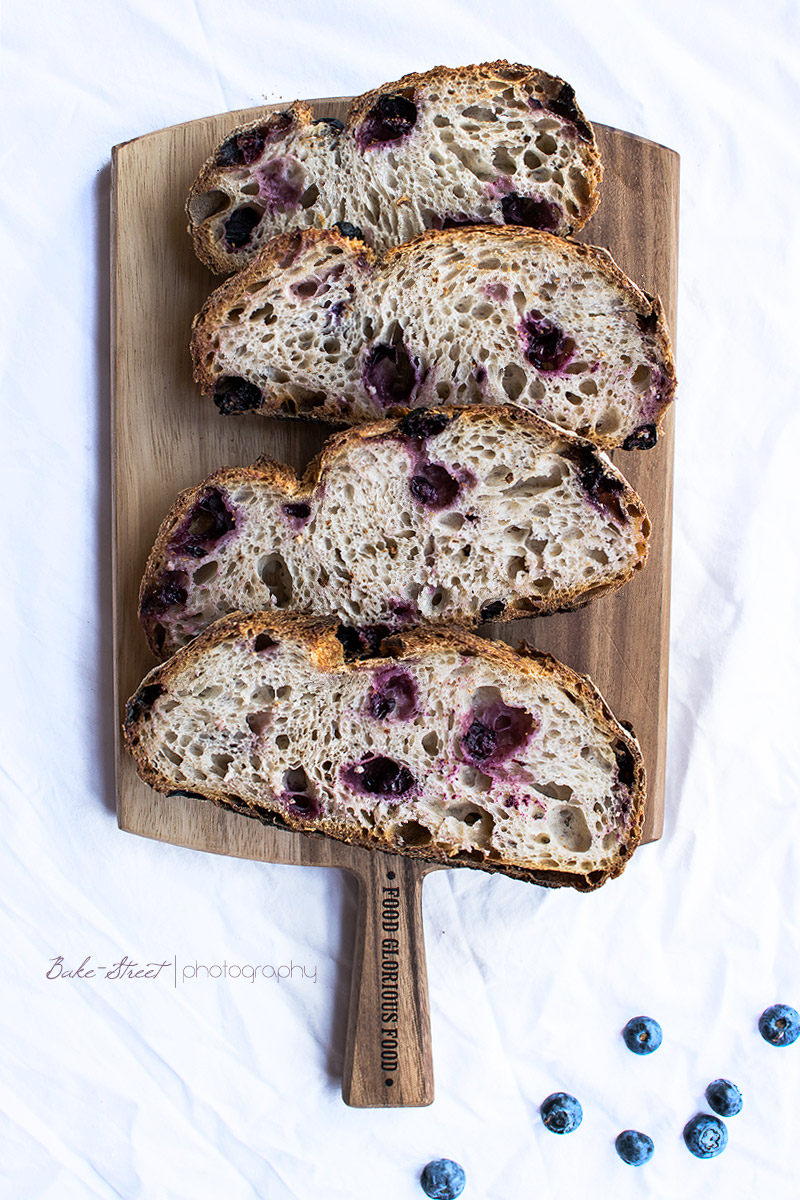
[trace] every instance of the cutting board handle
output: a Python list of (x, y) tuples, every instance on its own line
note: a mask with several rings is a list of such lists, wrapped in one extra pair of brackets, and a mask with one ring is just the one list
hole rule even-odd
[(413, 860), (376, 852), (366, 857), (362, 869), (356, 871), (359, 882), (358, 922), (342, 1087), (343, 1100), (352, 1107), (400, 1107), (429, 1105), (433, 1099), (432, 1050), (421, 907), (423, 868)]

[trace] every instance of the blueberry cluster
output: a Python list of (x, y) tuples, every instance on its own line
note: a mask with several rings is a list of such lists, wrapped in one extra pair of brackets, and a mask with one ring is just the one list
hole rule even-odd
[[(715, 1114), (697, 1112), (683, 1128), (683, 1142), (694, 1156), (703, 1159), (716, 1157), (725, 1149), (728, 1139), (727, 1129), (720, 1117), (729, 1118), (741, 1112), (744, 1103), (740, 1089), (730, 1080), (719, 1078), (709, 1083), (705, 1091), (706, 1101)], [(452, 1160), (442, 1159), (431, 1162), (424, 1168), (420, 1180), (423, 1191), (433, 1200), (453, 1200), (464, 1191), (466, 1177), (463, 1168)], [(577, 1098), (566, 1092), (556, 1092), (548, 1096), (540, 1105), (540, 1114), (545, 1127), (555, 1134), (562, 1135), (573, 1132), (583, 1121), (583, 1109)], [(792, 1045), (800, 1036), (800, 1014), (790, 1005), (775, 1004), (763, 1012), (758, 1022), (759, 1032), (769, 1044), (780, 1047)], [(638, 1016), (628, 1021), (622, 1031), (623, 1042), (636, 1055), (649, 1055), (660, 1047), (664, 1038), (660, 1024), (649, 1016)], [(622, 1161), (633, 1166), (641, 1166), (653, 1157), (654, 1139), (641, 1131), (626, 1129), (615, 1137), (615, 1150)]]

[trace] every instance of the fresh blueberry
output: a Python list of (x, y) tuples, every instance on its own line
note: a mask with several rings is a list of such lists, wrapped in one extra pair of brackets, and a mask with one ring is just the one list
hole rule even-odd
[(729, 1117), (737, 1114), (741, 1111), (743, 1102), (741, 1093), (737, 1086), (727, 1079), (720, 1078), (715, 1080), (708, 1085), (705, 1092), (706, 1099), (713, 1111), (723, 1117)]
[(639, 1016), (628, 1021), (622, 1032), (622, 1036), (627, 1048), (637, 1055), (647, 1055), (658, 1049), (662, 1041), (662, 1030), (660, 1024), (652, 1018), (645, 1016)]
[(394, 141), (408, 134), (417, 121), (417, 109), (415, 104), (403, 95), (382, 95), (367, 114), (357, 134), (357, 140), (362, 150), (372, 145)]
[(228, 415), (257, 410), (262, 406), (263, 400), (261, 390), (254, 384), (240, 377), (229, 377), (222, 378), (213, 388), (213, 400), (221, 414)]
[(342, 236), (348, 239), (356, 239), (363, 240), (363, 232), (360, 227), (347, 221), (336, 222), (333, 228), (337, 229)]
[(236, 525), (234, 511), (228, 505), (226, 496), (217, 488), (208, 488), (198, 499), (171, 539), (170, 546), (173, 554), (199, 558), (204, 557), (221, 539), (225, 534), (233, 530)]
[(224, 238), (229, 247), (236, 249), (246, 246), (251, 240), (253, 231), (262, 219), (262, 213), (258, 210), (249, 206), (235, 209), (224, 225)]
[(440, 1159), (428, 1163), (422, 1172), (420, 1180), (422, 1189), (431, 1200), (454, 1200), (462, 1194), (466, 1181), (464, 1169), (457, 1163), (448, 1159)]
[(525, 197), (513, 192), (503, 197), (500, 204), (505, 224), (524, 226), (547, 232), (552, 232), (558, 229), (562, 216), (562, 211), (558, 205), (541, 197)]
[(525, 344), (525, 358), (543, 373), (554, 373), (562, 369), (572, 357), (575, 349), (575, 342), (565, 335), (560, 327), (537, 310), (533, 310), (522, 320), (521, 329)]
[(547, 1097), (540, 1107), (540, 1111), (543, 1122), (550, 1131), (557, 1134), (566, 1134), (576, 1130), (581, 1123), (583, 1114), (581, 1105), (575, 1097), (563, 1092), (558, 1092)]
[(683, 1131), (683, 1137), (686, 1145), (692, 1154), (699, 1158), (705, 1159), (715, 1157), (725, 1149), (728, 1137), (726, 1127), (719, 1118), (708, 1114), (698, 1113), (687, 1123)]
[(411, 396), (417, 381), (416, 374), (407, 351), (402, 343), (396, 345), (380, 344), (372, 348), (367, 355), (364, 370), (364, 380), (367, 388), (384, 407), (405, 403)]
[(399, 431), (403, 436), (416, 441), (422, 441), (443, 431), (453, 418), (443, 413), (420, 408), (410, 411), (399, 423)]
[(459, 483), (441, 464), (431, 463), (422, 463), (410, 480), (410, 490), (413, 497), (423, 506), (436, 512), (452, 505), (459, 491)]
[(654, 1142), (649, 1136), (641, 1132), (633, 1130), (625, 1130), (619, 1134), (615, 1140), (615, 1148), (620, 1158), (628, 1165), (639, 1166), (650, 1160), (654, 1151)]
[(758, 1024), (760, 1035), (773, 1046), (783, 1047), (793, 1044), (800, 1035), (800, 1016), (795, 1008), (781, 1003), (770, 1007), (761, 1014)]
[(416, 780), (408, 768), (385, 756), (372, 756), (343, 769), (342, 774), (344, 781), (351, 789), (370, 794), (384, 796), (402, 796), (416, 786)]
[(658, 436), (655, 424), (646, 424), (639, 427), (626, 437), (621, 447), (626, 450), (643, 449), (649, 449), (656, 445)]

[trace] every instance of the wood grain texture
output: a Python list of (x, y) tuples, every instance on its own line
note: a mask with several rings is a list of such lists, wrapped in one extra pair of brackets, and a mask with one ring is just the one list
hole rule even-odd
[[(114, 148), (112, 199), (112, 322), (115, 688), (119, 730), (125, 703), (153, 663), (136, 618), (139, 581), (159, 525), (178, 492), (222, 466), (248, 465), (264, 452), (301, 470), (331, 432), (327, 427), (248, 416), (224, 420), (193, 385), (188, 345), (191, 320), (218, 281), (195, 258), (186, 229), (183, 202), (199, 166), (230, 129), (269, 110), (265, 107), (211, 117), (162, 130)], [(314, 837), (275, 830), (251, 819), (187, 798), (164, 799), (141, 783), (117, 733), (117, 812), (121, 829), (188, 847), (267, 862), (341, 867), (357, 874), (361, 899), (343, 1090), (347, 1102), (361, 1107), (430, 1104), (433, 1092), (420, 902), (424, 865)], [(642, 745), (648, 774), (648, 801), (644, 841), (659, 838), (663, 822), (672, 482), (672, 416), (667, 417), (667, 433), (653, 452), (615, 453), (615, 460), (645, 501), (653, 526), (649, 564), (627, 587), (579, 612), (497, 626), (489, 632), (514, 644), (526, 640), (593, 678), (618, 717), (631, 721)], [(662, 296), (673, 331), (677, 288), (678, 157), (674, 152), (616, 130), (595, 126), (605, 169), (599, 210), (580, 238), (606, 247), (639, 285)], [(391, 871), (399, 883), (397, 970), (402, 1001), (397, 1011), (398, 1057), (395, 1071), (389, 1073), (381, 1013), (382, 962), (386, 958), (381, 904)], [(318, 115), (346, 116), (347, 99), (311, 101)]]

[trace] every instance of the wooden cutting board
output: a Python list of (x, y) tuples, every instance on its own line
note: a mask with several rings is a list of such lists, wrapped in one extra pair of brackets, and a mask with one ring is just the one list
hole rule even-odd
[[(157, 530), (177, 493), (222, 466), (249, 464), (264, 452), (301, 470), (331, 431), (326, 427), (246, 416), (225, 420), (193, 384), (188, 348), (191, 320), (218, 281), (194, 258), (182, 206), (198, 167), (231, 129), (280, 105), (218, 115), (168, 128), (114, 147), (112, 193), (112, 369), (113, 391), (115, 689), (119, 729), (125, 703), (153, 663), (136, 618), (139, 581)], [(187, 847), (273, 863), (340, 867), (359, 878), (359, 914), (342, 1092), (348, 1105), (377, 1107), (424, 1105), (433, 1100), (432, 1058), (421, 914), (421, 881), (430, 868), (401, 858), (350, 847), (324, 838), (280, 831), (198, 800), (161, 797), (141, 782), (117, 735), (117, 810), (120, 829)], [(487, 632), (515, 644), (524, 639), (594, 678), (617, 716), (632, 722), (642, 745), (649, 778), (645, 842), (661, 837), (664, 801), (673, 443), (671, 414), (664, 439), (650, 452), (616, 452), (615, 460), (645, 501), (653, 526), (649, 564), (627, 587), (578, 612), (497, 626)], [(605, 170), (599, 210), (580, 237), (609, 249), (620, 265), (642, 288), (661, 295), (674, 333), (677, 289), (678, 157), (673, 151), (618, 130), (595, 125)], [(310, 101), (317, 115), (345, 117), (349, 98)]]

